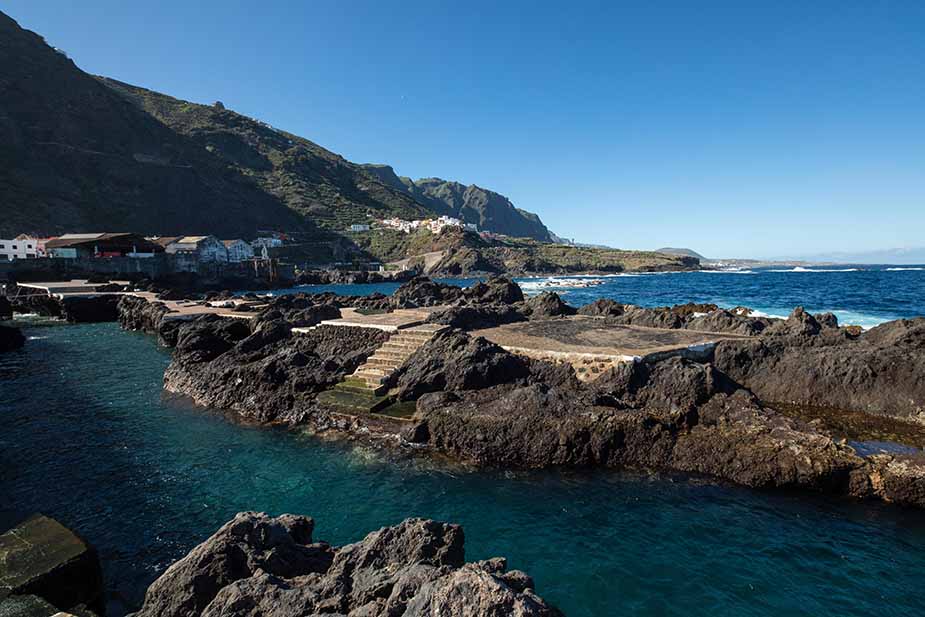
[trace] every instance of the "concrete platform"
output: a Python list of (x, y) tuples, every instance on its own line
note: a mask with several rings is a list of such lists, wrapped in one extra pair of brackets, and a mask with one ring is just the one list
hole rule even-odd
[[(86, 279), (76, 279), (70, 281), (18, 283), (18, 287), (34, 290), (37, 293), (44, 294), (62, 299), (65, 297), (111, 295), (120, 295), (126, 292), (96, 292), (95, 288), (105, 284), (103, 283), (88, 283)], [(112, 283), (123, 285), (128, 284), (128, 281), (109, 281)]]
[(695, 358), (706, 358), (719, 340), (745, 338), (739, 335), (721, 334), (679, 329), (665, 329), (607, 324), (602, 318), (575, 316), (510, 324), (471, 332), (475, 336), (481, 336), (512, 352), (538, 359), (570, 363), (576, 368), (579, 378), (589, 381), (618, 362), (653, 361), (676, 355)]
[(438, 306), (413, 309), (397, 309), (391, 312), (365, 314), (353, 308), (347, 308), (341, 309), (341, 318), (322, 321), (319, 325), (347, 326), (379, 329), (384, 331), (391, 332), (418, 326), (424, 324), (431, 313), (445, 307)]
[(209, 305), (202, 305), (195, 301), (185, 300), (181, 301), (161, 300), (152, 292), (126, 292), (134, 296), (144, 299), (151, 303), (157, 302), (166, 306), (170, 312), (164, 315), (164, 320), (187, 320), (203, 315), (212, 314), (227, 318), (252, 319), (256, 313), (245, 313), (235, 312), (228, 308)]

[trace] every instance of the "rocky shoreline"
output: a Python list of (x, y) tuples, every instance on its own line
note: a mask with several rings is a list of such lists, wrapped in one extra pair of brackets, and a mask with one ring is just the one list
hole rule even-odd
[[(312, 615), (348, 615), (371, 617), (450, 615), (517, 615), (523, 617), (559, 617), (563, 614), (535, 593), (533, 579), (523, 571), (508, 569), (505, 557), (466, 563), (464, 530), (458, 525), (416, 518), (374, 531), (356, 543), (335, 547), (313, 538), (314, 519), (285, 513), (275, 518), (264, 513), (242, 512), (164, 571), (146, 590), (143, 604), (133, 617), (209, 617), (222, 615), (292, 617)], [(105, 614), (105, 586), (99, 557), (95, 549), (56, 520), (37, 514), (0, 536), (0, 615), (15, 617), (63, 616), (92, 617)]]
[[(810, 315), (799, 308), (786, 320), (749, 316), (746, 308), (729, 311), (709, 305), (682, 305), (651, 310), (602, 299), (581, 308), (570, 307), (550, 292), (527, 299), (511, 280), (496, 279), (464, 289), (415, 278), (389, 298), (302, 294), (277, 298), (248, 321), (205, 317), (173, 326), (175, 331), (165, 334), (158, 307), (128, 297), (119, 304), (122, 326), (157, 333), (165, 343), (175, 345), (173, 360), (165, 375), (165, 388), (206, 406), (233, 411), (250, 422), (284, 425), (445, 455), (481, 466), (521, 468), (568, 467), (636, 467), (706, 474), (755, 488), (796, 488), (925, 507), (925, 458), (919, 453), (863, 455), (819, 422), (792, 417), (773, 406), (785, 380), (802, 385), (797, 376), (804, 370), (813, 383), (790, 389), (786, 400), (914, 420), (921, 416), (925, 319), (894, 321), (865, 332), (839, 326), (833, 315)], [(496, 324), (568, 318), (572, 314), (594, 316), (603, 323), (749, 335), (720, 342), (708, 362), (679, 358), (619, 364), (591, 382), (578, 381), (572, 366), (519, 356), (466, 331)], [(428, 320), (448, 327), (418, 349), (387, 380), (391, 396), (415, 409), (408, 419), (347, 413), (320, 400), (319, 394), (344, 379), (389, 336), (374, 329), (322, 326), (304, 334), (292, 334), (293, 325), (314, 325), (348, 307), (409, 308), (442, 305)], [(861, 366), (877, 367), (860, 375)], [(776, 365), (787, 371), (775, 377)]]

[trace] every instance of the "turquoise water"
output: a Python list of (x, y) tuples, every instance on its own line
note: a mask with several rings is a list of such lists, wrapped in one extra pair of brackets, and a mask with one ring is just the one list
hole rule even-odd
[(419, 461), (390, 462), (377, 453), (281, 431), (246, 427), (162, 395), (162, 373), (170, 358), (149, 336), (123, 332), (114, 324), (68, 326), (32, 324), (26, 350), (0, 356), (0, 528), (38, 510), (79, 530), (99, 548), (104, 564), (111, 615), (121, 615), (137, 606), (146, 587), (162, 570), (241, 509), (305, 513), (317, 518), (317, 536), (335, 543), (354, 541), (370, 530), (414, 514), (458, 522), (465, 526), (469, 560), (501, 555), (536, 577), (538, 592), (572, 615), (912, 615), (922, 610), (921, 582), (925, 574), (925, 513), (824, 497), (757, 492), (697, 478), (639, 473), (482, 473)]
[[(601, 297), (644, 306), (662, 306), (688, 302), (713, 303), (726, 308), (747, 306), (765, 315), (786, 317), (794, 307), (801, 305), (813, 312), (833, 311), (842, 323), (871, 327), (889, 320), (925, 315), (925, 266), (879, 266), (863, 265), (801, 268), (766, 268), (728, 272), (711, 271), (647, 274), (626, 274), (605, 277), (549, 277), (516, 279), (528, 295), (547, 290), (557, 292), (571, 305), (580, 306)], [(334, 291), (345, 294), (366, 294), (376, 291), (391, 293), (398, 284), (366, 285), (304, 286), (296, 291)], [(585, 288), (575, 288), (570, 285), (587, 278), (603, 280), (601, 285)], [(446, 280), (458, 284), (470, 284), (474, 279)], [(280, 290), (274, 293), (290, 293), (294, 290)]]

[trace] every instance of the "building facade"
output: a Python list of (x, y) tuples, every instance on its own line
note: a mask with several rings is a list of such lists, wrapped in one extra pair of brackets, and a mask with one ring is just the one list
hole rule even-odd
[(160, 238), (155, 241), (161, 245), (168, 254), (184, 254), (194, 256), (200, 262), (206, 263), (211, 262), (228, 262), (228, 252), (223, 242), (214, 236), (207, 235), (205, 236), (187, 236), (171, 238)]
[(67, 234), (48, 240), (44, 243), (46, 252), (48, 257), (69, 259), (84, 258), (102, 258), (125, 257), (148, 258), (164, 252), (163, 248), (138, 234), (128, 233), (88, 233), (86, 234)]
[(252, 246), (248, 243), (240, 239), (234, 239), (232, 240), (223, 240), (227, 253), (227, 260), (230, 262), (241, 262), (253, 259), (255, 254)]
[[(0, 239), (0, 260), (5, 260), (10, 261), (18, 259), (34, 259), (39, 257), (39, 240), (26, 236), (19, 236), (14, 239)], [(42, 251), (44, 254), (44, 246)]]

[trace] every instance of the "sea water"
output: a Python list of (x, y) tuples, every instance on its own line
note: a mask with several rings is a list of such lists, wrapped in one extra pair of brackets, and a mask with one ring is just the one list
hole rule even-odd
[[(537, 592), (571, 615), (911, 615), (925, 607), (920, 587), (925, 575), (925, 512), (812, 494), (755, 491), (700, 477), (620, 471), (483, 472), (424, 459), (396, 462), (377, 450), (323, 441), (289, 431), (243, 426), (226, 417), (162, 394), (162, 377), (170, 355), (151, 336), (121, 331), (116, 324), (66, 325), (40, 320), (19, 321), (28, 337), (25, 350), (0, 355), (0, 528), (7, 528), (33, 512), (43, 512), (76, 529), (98, 548), (104, 566), (110, 615), (121, 615), (138, 607), (148, 583), (240, 510), (301, 513), (317, 518), (316, 537), (337, 544), (358, 540), (371, 530), (416, 515), (464, 524), (469, 561), (499, 555), (536, 578)], [(793, 279), (810, 273), (767, 273), (742, 286), (722, 278), (747, 281), (749, 275), (696, 273), (617, 278), (605, 288), (563, 289), (576, 305), (612, 292), (623, 301), (654, 305), (695, 300), (786, 308), (799, 302), (817, 310), (842, 308), (877, 319), (922, 314), (921, 272), (880, 273), (862, 283), (847, 278), (854, 272), (820, 274), (815, 283)]]

